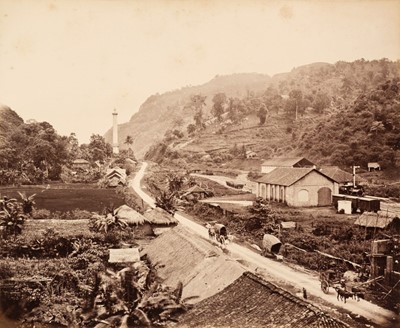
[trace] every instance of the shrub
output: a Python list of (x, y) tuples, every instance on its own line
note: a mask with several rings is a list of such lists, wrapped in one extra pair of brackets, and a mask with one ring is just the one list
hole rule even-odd
[(32, 216), (33, 219), (49, 219), (51, 215), (51, 212), (49, 210), (45, 209), (34, 209)]

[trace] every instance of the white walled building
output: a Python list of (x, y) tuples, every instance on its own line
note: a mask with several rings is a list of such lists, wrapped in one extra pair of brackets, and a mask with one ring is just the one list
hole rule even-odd
[(339, 184), (333, 179), (314, 168), (304, 168), (280, 167), (273, 170), (257, 180), (257, 191), (256, 195), (265, 199), (285, 203), (290, 206), (300, 207), (317, 206), (326, 206), (332, 204), (332, 194), (338, 193), (339, 189)]

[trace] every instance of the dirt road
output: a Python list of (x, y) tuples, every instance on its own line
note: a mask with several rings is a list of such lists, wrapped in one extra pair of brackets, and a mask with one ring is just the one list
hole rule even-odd
[[(227, 247), (232, 257), (244, 264), (251, 271), (255, 271), (278, 284), (282, 283), (286, 285), (290, 285), (300, 292), (304, 287), (310, 296), (315, 296), (329, 303), (334, 308), (342, 308), (353, 313), (355, 315), (361, 316), (373, 322), (377, 327), (387, 325), (398, 320), (396, 314), (390, 311), (364, 300), (357, 301), (352, 299), (348, 300), (346, 304), (337, 300), (336, 295), (333, 290), (328, 294), (324, 294), (321, 289), (319, 280), (317, 276), (295, 270), (279, 262), (264, 257), (247, 248), (231, 242)], [(143, 199), (147, 203), (152, 207), (155, 207), (153, 199), (141, 189), (140, 183), (148, 163), (143, 163), (141, 168), (134, 179), (132, 181), (131, 186)], [(208, 240), (208, 232), (206, 228), (186, 218), (183, 213), (176, 213), (175, 216), (181, 224), (195, 232), (204, 238)]]

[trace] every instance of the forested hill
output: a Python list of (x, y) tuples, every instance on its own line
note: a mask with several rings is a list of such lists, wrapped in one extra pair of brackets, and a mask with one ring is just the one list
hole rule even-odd
[(398, 81), (390, 80), (369, 91), (360, 93), (355, 101), (345, 106), (343, 110), (329, 117), (322, 122), (316, 124), (314, 128), (304, 132), (296, 140), (300, 150), (311, 158), (317, 158), (323, 162), (344, 166), (355, 164), (366, 167), (368, 162), (378, 162), (384, 167), (390, 167), (395, 164), (400, 151), (400, 85)]
[[(261, 159), (275, 156), (306, 155), (320, 163), (347, 165), (346, 161), (352, 161), (358, 159), (348, 155), (350, 150), (375, 146), (385, 150), (385, 157), (374, 150), (369, 157), (362, 155), (363, 161), (375, 159), (393, 163), (398, 151), (394, 137), (397, 127), (381, 119), (377, 112), (387, 113), (395, 121), (399, 114), (398, 101), (395, 90), (399, 79), (399, 61), (393, 62), (386, 59), (367, 61), (362, 59), (354, 62), (316, 63), (295, 68), (291, 72), (279, 74), (272, 77), (256, 74), (241, 74), (217, 77), (204, 85), (196, 87), (188, 87), (160, 95), (151, 96), (129, 122), (120, 126), (120, 143), (123, 144), (125, 137), (130, 134), (134, 140), (134, 149), (139, 159), (147, 152), (146, 158), (158, 161), (174, 158), (190, 158), (190, 161), (203, 159), (224, 162), (243, 155), (245, 150), (254, 150)], [(385, 133), (383, 138), (371, 138), (371, 124), (379, 126), (376, 134)], [(385, 93), (386, 84), (395, 94), (384, 100), (376, 96)], [(351, 131), (359, 131), (345, 138), (341, 135), (343, 124)], [(363, 98), (366, 102), (369, 110), (357, 110)], [(371, 139), (368, 145), (360, 140), (367, 136)], [(347, 149), (338, 147), (339, 143)], [(110, 141), (110, 130), (107, 135)], [(382, 122), (385, 132), (381, 127)]]
[[(258, 92), (262, 92), (270, 80), (268, 75), (251, 73), (247, 74), (235, 74), (227, 76), (217, 76), (207, 83), (199, 86), (188, 86), (162, 94), (151, 95), (141, 106), (138, 112), (131, 117), (130, 121), (119, 125), (119, 143), (123, 148), (125, 139), (129, 135), (133, 137), (134, 141), (133, 147), (135, 154), (139, 158), (143, 156), (150, 146), (162, 140), (166, 132), (170, 129), (177, 128), (183, 130), (193, 121), (193, 112), (187, 109), (187, 105), (190, 101), (191, 95), (200, 94), (206, 96), (206, 108), (211, 107), (212, 99), (215, 93), (224, 92), (227, 96), (234, 97), (244, 97), (249, 91)], [(112, 132), (111, 129), (105, 134), (106, 141), (112, 143)]]
[(5, 137), (15, 130), (15, 128), (22, 124), (24, 122), (22, 118), (14, 111), (8, 107), (4, 105), (0, 105), (0, 147), (2, 146), (4, 141)]

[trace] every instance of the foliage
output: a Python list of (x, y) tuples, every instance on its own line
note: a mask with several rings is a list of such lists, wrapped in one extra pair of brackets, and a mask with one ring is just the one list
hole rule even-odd
[(106, 234), (110, 232), (127, 229), (128, 223), (124, 220), (118, 216), (118, 212), (112, 207), (108, 207), (110, 208), (106, 208), (106, 213), (103, 215), (93, 214), (89, 222), (89, 227), (91, 231), (101, 232)]
[(32, 211), (33, 213), (35, 203), (34, 198), (36, 195), (37, 194), (33, 194), (29, 196), (27, 196), (25, 192), (18, 192), (19, 196), (20, 195), (22, 203), (22, 209), (24, 214), (27, 215), (32, 216)]
[(16, 238), (16, 235), (21, 233), (24, 222), (27, 216), (22, 212), (20, 203), (18, 203), (16, 199), (9, 199), (8, 197), (4, 196), (0, 203), (0, 227), (2, 227), (3, 236), (8, 237), (12, 235)]
[(112, 146), (108, 143), (105, 140), (103, 136), (96, 134), (92, 134), (90, 138), (90, 141), (87, 148), (90, 158), (85, 158), (92, 161), (94, 161), (93, 162), (98, 160), (100, 161), (104, 161), (112, 155)]
[(224, 106), (227, 100), (225, 93), (218, 93), (216, 94), (215, 94), (212, 100), (213, 104), (212, 111), (213, 115), (220, 121), (221, 121), (221, 116), (224, 112)]
[(267, 108), (266, 108), (265, 104), (262, 104), (259, 109), (257, 113), (257, 117), (258, 116), (260, 121), (259, 123), (260, 125), (264, 125), (265, 123), (268, 112)]
[(329, 121), (320, 123), (312, 130), (302, 136), (300, 142), (300, 146), (305, 152), (314, 155), (310, 157), (326, 158), (326, 160), (337, 165), (348, 166), (355, 164), (366, 167), (368, 162), (379, 162), (384, 169), (395, 165), (396, 151), (400, 149), (399, 129), (400, 125), (400, 97), (398, 81), (394, 80), (385, 83), (365, 94), (360, 94), (351, 106), (346, 111), (333, 115)]

